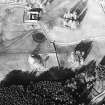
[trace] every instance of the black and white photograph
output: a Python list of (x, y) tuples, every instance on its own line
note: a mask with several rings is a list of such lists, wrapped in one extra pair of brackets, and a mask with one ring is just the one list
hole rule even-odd
[(105, 0), (0, 0), (0, 105), (105, 105), (105, 42)]

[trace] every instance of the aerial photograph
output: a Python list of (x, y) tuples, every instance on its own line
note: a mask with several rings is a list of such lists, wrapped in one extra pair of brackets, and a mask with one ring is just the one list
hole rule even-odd
[(105, 42), (105, 0), (0, 0), (0, 105), (105, 105)]

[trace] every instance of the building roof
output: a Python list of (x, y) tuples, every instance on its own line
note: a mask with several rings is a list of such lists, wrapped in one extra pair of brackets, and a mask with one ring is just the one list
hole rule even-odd
[(41, 12), (43, 10), (40, 8), (33, 8), (29, 10), (32, 12)]

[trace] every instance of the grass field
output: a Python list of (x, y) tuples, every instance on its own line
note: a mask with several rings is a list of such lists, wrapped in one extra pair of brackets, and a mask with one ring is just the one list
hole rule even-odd
[[(88, 10), (86, 15), (80, 27), (76, 30), (71, 30), (60, 27), (60, 25), (56, 25), (55, 23), (56, 21), (55, 20), (64, 14), (65, 10), (65, 6), (66, 4), (69, 9), (69, 3), (73, 3), (76, 1), (71, 0), (71, 2), (67, 1), (69, 0), (63, 1), (59, 0), (55, 0), (53, 4), (47, 7), (48, 14), (47, 12), (43, 17), (41, 23), (42, 21), (44, 25), (47, 26), (46, 24), (48, 24), (52, 25), (47, 35), (47, 38), (51, 41), (55, 41), (59, 46), (61, 42), (62, 43), (66, 43), (64, 44), (67, 45), (76, 42), (76, 43), (81, 40), (91, 38), (95, 40), (93, 48), (91, 52), (86, 61), (87, 64), (91, 59), (96, 59), (97, 62), (99, 62), (104, 54), (105, 54), (105, 37), (104, 39), (105, 33), (105, 28), (104, 30), (105, 24), (105, 15), (104, 13), (98, 4), (95, 0), (88, 0), (88, 5), (87, 3)], [(23, 8), (18, 8), (8, 9), (7, 5), (5, 6), (0, 5), (0, 39), (7, 41), (7, 43), (3, 44), (0, 45), (0, 51), (6, 47), (8, 45), (8, 39), (10, 44), (11, 40), (19, 36), (23, 35), (22, 31), (26, 31), (22, 22), (23, 10)], [(0, 57), (0, 76), (7, 74), (7, 72), (12, 70), (13, 69), (17, 69), (29, 70), (30, 68), (28, 64), (27, 59), (29, 54), (1, 54)], [(32, 39), (31, 34), (30, 36), (21, 41), (21, 40), (17, 43), (13, 44), (12, 47), (7, 48), (10, 49), (17, 50), (19, 49), (23, 51), (23, 49), (27, 49), (27, 51), (32, 51), (37, 45), (36, 43), (32, 41)], [(52, 51), (52, 47), (50, 46), (48, 49), (49, 43), (44, 43), (41, 47), (41, 51)], [(55, 62), (54, 61), (53, 56), (50, 61), (49, 62)], [(59, 57), (62, 59), (66, 54)], [(50, 67), (52, 64), (50, 63)], [(62, 9), (63, 7), (63, 11)]]

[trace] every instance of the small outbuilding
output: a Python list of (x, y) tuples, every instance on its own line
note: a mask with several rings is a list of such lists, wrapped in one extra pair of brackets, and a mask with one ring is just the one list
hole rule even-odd
[(42, 12), (42, 9), (40, 8), (33, 8), (29, 10), (26, 10), (24, 13), (23, 21), (26, 22), (36, 22), (40, 20)]

